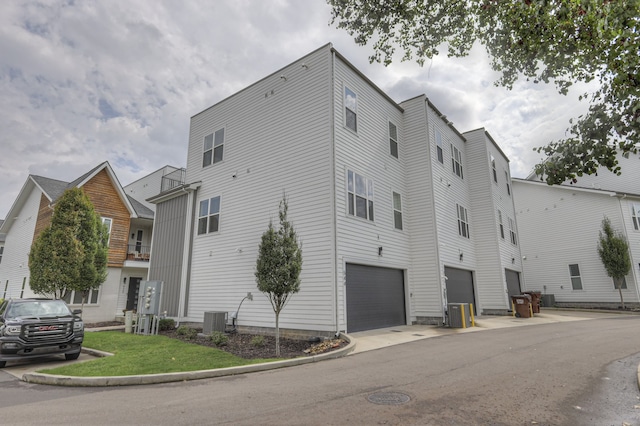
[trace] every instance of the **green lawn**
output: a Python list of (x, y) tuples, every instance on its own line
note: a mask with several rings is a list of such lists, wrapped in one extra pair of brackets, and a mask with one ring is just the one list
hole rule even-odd
[(39, 371), (44, 373), (73, 376), (122, 376), (203, 370), (245, 365), (271, 361), (276, 359), (259, 359), (247, 360), (217, 349), (183, 342), (163, 336), (145, 336), (112, 331), (103, 332), (86, 332), (83, 346), (111, 353), (115, 355), (85, 362), (70, 364), (62, 367)]

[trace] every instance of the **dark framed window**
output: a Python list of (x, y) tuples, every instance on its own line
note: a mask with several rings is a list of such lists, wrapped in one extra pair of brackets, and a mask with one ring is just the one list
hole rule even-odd
[(497, 211), (498, 215), (498, 219), (500, 235), (502, 239), (505, 239), (504, 225), (503, 224), (502, 214), (500, 210)]
[(571, 281), (573, 291), (574, 290), (581, 290), (583, 289), (581, 279), (579, 265), (577, 264), (569, 264), (570, 279)]
[(209, 199), (201, 200), (199, 206), (198, 235), (218, 232), (220, 219), (220, 195)]
[(205, 167), (222, 161), (223, 157), (224, 141), (224, 128), (218, 130), (214, 133), (208, 135), (204, 137), (203, 154), (203, 167)]
[(497, 175), (496, 164), (495, 158), (491, 155), (490, 159), (493, 177), (494, 182), (497, 183), (498, 181)]

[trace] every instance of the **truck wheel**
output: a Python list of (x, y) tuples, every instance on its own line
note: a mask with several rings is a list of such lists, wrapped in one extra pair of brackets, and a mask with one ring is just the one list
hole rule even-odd
[(75, 360), (79, 358), (80, 352), (76, 353), (70, 354), (65, 354), (65, 359), (68, 360)]

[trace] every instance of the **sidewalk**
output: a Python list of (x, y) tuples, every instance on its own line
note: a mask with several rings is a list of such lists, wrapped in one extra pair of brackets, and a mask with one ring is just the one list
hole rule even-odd
[[(475, 317), (475, 327), (465, 328), (452, 328), (429, 325), (408, 325), (353, 333), (345, 336), (350, 342), (347, 346), (338, 350), (310, 357), (302, 357), (275, 362), (220, 369), (177, 373), (133, 376), (109, 377), (78, 377), (56, 376), (35, 372), (44, 368), (52, 368), (70, 363), (52, 356), (46, 365), (26, 362), (5, 368), (4, 371), (26, 382), (53, 385), (78, 386), (112, 386), (152, 384), (226, 376), (286, 367), (341, 357), (438, 336), (476, 332), (493, 329), (539, 325), (543, 324), (574, 321), (581, 321), (601, 317), (605, 314), (618, 315), (614, 312), (545, 309), (531, 318), (517, 318), (509, 316), (491, 316)], [(95, 359), (91, 349), (83, 348), (83, 353), (77, 362)], [(638, 383), (640, 387), (640, 366), (638, 366)]]

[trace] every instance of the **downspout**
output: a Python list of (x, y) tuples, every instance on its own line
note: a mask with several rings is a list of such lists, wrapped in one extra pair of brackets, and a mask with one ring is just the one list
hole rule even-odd
[(334, 302), (335, 324), (335, 337), (339, 336), (340, 332), (339, 323), (339, 278), (337, 274), (338, 269), (337, 264), (338, 260), (337, 255), (338, 251), (337, 242), (337, 222), (336, 201), (337, 191), (336, 189), (335, 138), (335, 65), (336, 55), (334, 50), (332, 50), (331, 63), (330, 100), (330, 133), (331, 159), (330, 163), (332, 180), (332, 194), (331, 201), (333, 233), (332, 237), (333, 249), (332, 274), (334, 278)]

